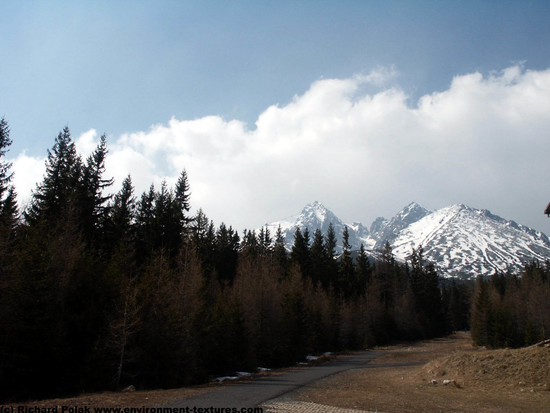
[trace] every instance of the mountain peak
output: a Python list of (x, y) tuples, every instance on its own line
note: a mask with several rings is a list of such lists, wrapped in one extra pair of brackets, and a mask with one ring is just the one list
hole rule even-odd
[(355, 250), (362, 244), (372, 251), (380, 250), (387, 241), (392, 245), (394, 256), (400, 260), (406, 260), (412, 249), (422, 245), (426, 259), (434, 263), (443, 276), (472, 277), (508, 270), (518, 271), (524, 263), (535, 259), (541, 261), (550, 258), (550, 241), (547, 236), (534, 230), (497, 216), (486, 210), (476, 209), (463, 204), (457, 204), (438, 209), (432, 212), (412, 201), (391, 219), (378, 218), (371, 224), (370, 231), (359, 222), (345, 223), (317, 200), (305, 206), (300, 214), (279, 222), (268, 224), (269, 229), (275, 231), (280, 225), (284, 235), (286, 248), (290, 250), (294, 241), (294, 235), (297, 227), (303, 231), (307, 228), (311, 234), (318, 229), (325, 235), (332, 224), (337, 240), (337, 253), (342, 253), (342, 233), (347, 225), (349, 233), (349, 242)]
[(422, 206), (416, 202), (414, 201), (410, 202), (404, 209), (411, 209), (418, 208), (418, 207), (422, 208)]
[(328, 210), (325, 206), (318, 201), (314, 201), (310, 203), (309, 203), (304, 207), (302, 211), (317, 210), (321, 210), (323, 211)]
[(458, 203), (451, 206), (449, 208), (457, 210), (469, 209), (473, 209), (469, 207), (462, 203)]
[(550, 243), (546, 236), (538, 237), (534, 230), (520, 226), (512, 221), (508, 221), (491, 213), (490, 211), (473, 208), (463, 204), (457, 204), (436, 210), (398, 232), (392, 243), (393, 251), (397, 258), (406, 259), (412, 248), (423, 245), (425, 258), (433, 263), (445, 276), (473, 277), (480, 275), (488, 275), (498, 271), (519, 271), (524, 263), (535, 259), (541, 261), (550, 256)]
[(289, 251), (294, 241), (294, 235), (297, 227), (303, 231), (307, 228), (311, 235), (318, 229), (326, 236), (330, 225), (333, 227), (337, 241), (336, 251), (340, 253), (342, 249), (342, 235), (345, 227), (348, 227), (350, 244), (359, 249), (360, 243), (365, 243), (369, 235), (368, 229), (359, 222), (355, 222), (351, 224), (346, 224), (331, 211), (318, 201), (314, 201), (306, 205), (302, 210), (300, 214), (290, 217), (285, 220), (267, 224), (269, 230), (276, 230), (280, 225), (284, 235), (286, 247)]
[(417, 214), (423, 214), (431, 212), (416, 202), (413, 201), (403, 208), (398, 214), (399, 215), (408, 215), (412, 213)]
[(371, 232), (376, 238), (376, 248), (382, 248), (387, 241), (391, 243), (398, 235), (402, 230), (417, 221), (430, 214), (432, 212), (415, 202), (411, 202), (392, 218), (388, 220), (381, 218), (376, 219), (371, 226)]
[(313, 202), (308, 204), (302, 209), (301, 215), (304, 219), (309, 220), (316, 220), (322, 223), (328, 218), (333, 218), (334, 214), (318, 201)]

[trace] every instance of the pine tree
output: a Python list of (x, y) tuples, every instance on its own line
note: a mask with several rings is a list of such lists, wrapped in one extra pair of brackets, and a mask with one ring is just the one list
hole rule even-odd
[(210, 279), (213, 273), (215, 265), (215, 256), (215, 234), (214, 223), (206, 217), (202, 209), (199, 209), (191, 224), (191, 247), (194, 248), (201, 263), (202, 271), (205, 278)]
[(280, 267), (281, 271), (279, 272), (284, 275), (282, 276), (286, 275), (288, 264), (288, 256), (285, 244), (285, 240), (280, 225), (279, 225), (276, 232), (274, 246), (273, 254), (276, 261)]
[(138, 265), (143, 263), (151, 256), (154, 251), (155, 245), (155, 240), (157, 236), (154, 232), (155, 210), (154, 212), (156, 196), (154, 185), (151, 185), (148, 192), (143, 192), (136, 208), (136, 261)]
[[(25, 384), (30, 394), (47, 393), (55, 389), (62, 392), (73, 391), (83, 385), (90, 377), (89, 367), (106, 313), (105, 303), (110, 300), (103, 275), (104, 263), (94, 258), (90, 251), (91, 240), (84, 237), (84, 208), (83, 196), (85, 185), (83, 164), (77, 153), (68, 128), (63, 128), (46, 160), (46, 173), (33, 194), (30, 205), (25, 212), (25, 224), (22, 228), (14, 261), (14, 272), (18, 274), (18, 296), (15, 303), (20, 315), (13, 339), (20, 360), (24, 360), (17, 367), (34, 379)], [(6, 207), (11, 203), (13, 212), (15, 192), (11, 190)], [(29, 343), (41, 342), (40, 349)], [(91, 177), (91, 162), (87, 173)], [(46, 379), (43, 372), (50, 374)]]
[(174, 199), (174, 206), (176, 219), (178, 220), (180, 230), (183, 230), (183, 228), (187, 227), (191, 220), (187, 215), (190, 209), (190, 187), (186, 170), (184, 169), (181, 173), (179, 177), (175, 188)]
[(481, 346), (486, 346), (490, 345), (490, 338), (491, 334), (490, 327), (492, 315), (492, 307), (489, 292), (489, 287), (487, 282), (481, 276), (477, 276), (472, 309), (471, 332), (474, 344)]
[(273, 249), (272, 246), (273, 241), (268, 227), (262, 227), (258, 235), (258, 240), (260, 248), (260, 253), (263, 255), (267, 255), (271, 254)]
[(74, 206), (76, 192), (82, 171), (82, 162), (76, 151), (76, 147), (71, 137), (69, 128), (65, 127), (59, 134), (56, 139), (52, 151), (48, 150), (48, 156), (46, 162), (46, 172), (43, 181), (37, 187), (33, 194), (30, 206), (25, 212), (25, 218), (28, 223), (32, 225), (36, 224), (40, 220), (53, 224), (60, 219), (64, 219)]
[(443, 333), (443, 308), (439, 286), (439, 277), (432, 263), (425, 263), (422, 245), (413, 250), (410, 258), (411, 262), (411, 268), (409, 277), (411, 288), (415, 298), (416, 308), (425, 328), (424, 336), (432, 336)]
[(184, 325), (185, 316), (182, 312), (182, 291), (180, 287), (180, 281), (170, 263), (168, 255), (159, 250), (154, 252), (147, 264), (143, 267), (138, 286), (138, 303), (142, 306), (139, 319), (140, 327), (136, 334), (135, 340), (139, 346), (139, 355), (136, 363), (139, 370), (133, 371), (128, 365), (127, 372), (137, 375), (138, 384), (150, 387), (171, 387), (181, 383), (186, 374), (185, 367), (182, 363), (185, 359), (184, 355), (186, 350), (183, 346), (186, 340)]
[(340, 261), (339, 282), (339, 289), (343, 294), (345, 298), (349, 298), (353, 295), (357, 294), (359, 287), (356, 278), (355, 268), (351, 254), (351, 246), (349, 242), (349, 229), (345, 225), (342, 238), (343, 242), (343, 253)]
[(131, 178), (128, 174), (122, 183), (122, 187), (119, 192), (115, 194), (113, 202), (109, 209), (110, 218), (109, 223), (109, 235), (111, 239), (110, 245), (114, 246), (124, 239), (128, 241), (132, 238), (131, 233), (134, 222), (135, 216), (136, 201), (134, 195), (134, 189)]
[(381, 259), (379, 263), (377, 263), (375, 273), (377, 291), (379, 292), (381, 300), (385, 309), (389, 310), (394, 300), (393, 282), (398, 270), (396, 266), (395, 258), (394, 258), (391, 246), (387, 240), (381, 253)]
[(328, 289), (330, 281), (327, 272), (328, 255), (325, 246), (325, 241), (320, 229), (316, 229), (310, 249), (312, 280), (315, 286), (320, 282), (323, 288)]
[(304, 357), (310, 350), (310, 324), (309, 316), (310, 316), (305, 297), (307, 281), (295, 271), (291, 271), (291, 273), (285, 282), (285, 290), (281, 306), (282, 310), (281, 319), (282, 346), (284, 361), (286, 363), (290, 363), (298, 361)]
[(371, 274), (372, 270), (370, 262), (363, 243), (361, 243), (359, 254), (357, 258), (356, 267), (356, 271), (358, 276), (359, 284), (364, 293), (371, 282)]
[(174, 217), (173, 198), (167, 187), (165, 179), (161, 184), (161, 189), (156, 194), (154, 200), (151, 234), (153, 235), (153, 241), (152, 249), (157, 250), (162, 249), (171, 254), (174, 252), (177, 247), (180, 236), (179, 225), (179, 217)]
[(188, 214), (190, 210), (190, 187), (186, 170), (184, 169), (181, 173), (176, 184), (174, 191), (172, 203), (173, 217), (170, 232), (170, 247), (174, 255), (180, 248), (183, 242), (186, 241), (190, 234), (191, 229), (190, 227), (192, 219)]
[(236, 272), (238, 260), (238, 254), (240, 238), (230, 225), (229, 229), (223, 222), (216, 233), (215, 244), (215, 268), (219, 280), (223, 283), (228, 283), (229, 285), (233, 282)]
[(394, 265), (395, 263), (395, 259), (393, 255), (392, 247), (388, 241), (386, 241), (383, 248), (381, 252), (382, 255), (381, 260), (384, 264), (389, 265)]
[(105, 195), (104, 191), (113, 184), (114, 179), (104, 179), (106, 156), (108, 152), (106, 144), (106, 138), (104, 134), (100, 139), (100, 142), (95, 150), (87, 159), (86, 163), (83, 167), (80, 185), (79, 209), (81, 209), (80, 224), (83, 228), (84, 234), (87, 240), (96, 244), (95, 246), (99, 247), (103, 241), (102, 237), (106, 223), (108, 214), (108, 208), (107, 203), (111, 197), (110, 195)]
[(444, 294), (445, 300), (448, 324), (451, 331), (465, 330), (469, 330), (469, 318), (470, 310), (469, 306), (470, 298), (470, 290), (467, 283), (461, 282), (460, 284), (453, 278), (450, 286), (444, 288)]
[(309, 236), (306, 240), (306, 238), (298, 226), (295, 231), (294, 243), (291, 250), (290, 257), (291, 261), (299, 268), (303, 277), (308, 277), (310, 274), (310, 261), (308, 240)]
[(337, 245), (336, 236), (332, 222), (329, 225), (327, 232), (326, 241), (326, 249), (330, 259), (333, 261), (336, 255), (336, 247)]
[(325, 241), (325, 248), (327, 252), (328, 261), (327, 264), (326, 274), (325, 276), (329, 284), (334, 287), (337, 281), (338, 275), (338, 265), (336, 259), (336, 251), (337, 241), (335, 231), (332, 223), (329, 224)]
[(242, 254), (248, 257), (252, 258), (256, 258), (260, 252), (260, 248), (259, 239), (256, 235), (255, 231), (251, 230), (244, 230), (242, 242), (240, 244), (240, 249)]

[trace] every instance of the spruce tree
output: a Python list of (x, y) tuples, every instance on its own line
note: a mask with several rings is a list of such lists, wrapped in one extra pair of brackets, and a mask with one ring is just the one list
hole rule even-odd
[(187, 215), (190, 209), (190, 187), (186, 170), (184, 169), (181, 173), (176, 184), (174, 195), (174, 200), (173, 204), (174, 206), (175, 216), (178, 221), (180, 230), (184, 231), (183, 228), (187, 227), (191, 220)]
[(281, 226), (279, 225), (276, 232), (274, 246), (274, 252), (273, 250), (274, 257), (279, 266), (281, 270), (281, 274), (285, 275), (287, 271), (288, 263), (288, 256), (285, 244), (285, 240), (282, 231)]
[(3, 200), (0, 211), (0, 224), (6, 232), (3, 234), (8, 237), (9, 239), (13, 239), (18, 222), (19, 212), (17, 201), (17, 195), (13, 186), (10, 186), (7, 191), (7, 195)]
[(104, 191), (113, 184), (114, 179), (104, 179), (106, 156), (108, 152), (106, 144), (106, 138), (104, 134), (100, 139), (100, 142), (94, 151), (87, 159), (86, 163), (83, 167), (80, 185), (79, 207), (80, 211), (80, 222), (86, 239), (98, 248), (104, 242), (103, 236), (108, 215), (108, 207), (107, 203), (111, 199), (111, 195), (105, 195)]
[(357, 260), (357, 272), (360, 283), (363, 289), (366, 289), (371, 282), (371, 276), (372, 268), (367, 254), (363, 243), (361, 243), (359, 254)]
[(179, 224), (179, 219), (173, 215), (174, 210), (173, 205), (173, 197), (167, 187), (165, 179), (161, 184), (161, 189), (155, 196), (153, 210), (153, 219), (151, 233), (153, 236), (153, 244), (152, 246), (154, 250), (162, 249), (171, 254), (176, 249), (180, 237)]
[(227, 283), (232, 284), (236, 273), (238, 258), (239, 243), (240, 241), (238, 234), (231, 226), (228, 228), (223, 222), (216, 233), (215, 242), (215, 268), (219, 280), (223, 283)]
[(201, 263), (203, 275), (209, 280), (214, 270), (215, 238), (215, 234), (214, 223), (206, 217), (202, 209), (199, 210), (191, 223), (191, 237), (190, 246), (194, 248)]
[(187, 242), (189, 237), (191, 234), (191, 228), (192, 218), (188, 215), (190, 210), (190, 187), (186, 170), (184, 169), (181, 173), (174, 189), (172, 199), (172, 216), (171, 220), (172, 222), (169, 231), (169, 243), (172, 256), (174, 255), (179, 251), (184, 242)]
[(69, 128), (65, 127), (59, 134), (51, 151), (47, 150), (46, 171), (42, 183), (38, 184), (33, 194), (30, 205), (25, 212), (25, 220), (31, 225), (36, 224), (40, 219), (52, 224), (63, 218), (70, 212), (75, 213), (70, 209), (75, 206), (75, 196), (82, 170), (82, 162), (77, 153), (75, 144), (71, 137)]
[(424, 336), (433, 336), (443, 332), (443, 308), (439, 286), (439, 278), (436, 270), (432, 263), (425, 263), (422, 245), (413, 250), (410, 258), (411, 262), (411, 268), (409, 277), (411, 288), (415, 298), (417, 312), (422, 321), (425, 329)]
[(325, 246), (325, 241), (320, 229), (316, 229), (310, 249), (311, 269), (312, 279), (315, 286), (320, 282), (325, 289), (328, 289), (330, 281), (327, 276), (327, 271), (328, 255)]
[[(290, 258), (293, 263), (297, 265), (300, 270), (303, 277), (309, 277), (310, 261), (308, 241), (309, 235), (307, 239), (306, 238), (298, 226), (295, 231), (294, 243), (291, 250)], [(304, 233), (308, 234), (307, 227)]]
[(136, 201), (134, 195), (134, 189), (130, 175), (128, 175), (122, 183), (122, 187), (119, 192), (115, 194), (113, 202), (109, 209), (110, 218), (109, 231), (110, 231), (111, 245), (114, 246), (124, 239), (131, 240), (131, 231), (135, 216)]
[(258, 240), (260, 248), (260, 251), (262, 255), (266, 255), (271, 254), (272, 250), (272, 245), (273, 241), (268, 227), (262, 227), (258, 235)]
[(351, 246), (349, 242), (349, 229), (345, 225), (342, 237), (343, 245), (343, 253), (340, 262), (340, 266), (339, 289), (343, 294), (345, 298), (349, 298), (353, 295), (357, 294), (359, 286), (357, 286), (355, 269), (352, 256), (351, 255)]
[(392, 305), (394, 300), (394, 296), (393, 285), (396, 274), (399, 270), (397, 267), (393, 254), (391, 245), (386, 241), (383, 250), (380, 251), (381, 255), (381, 260), (376, 264), (375, 279), (377, 286), (377, 291), (379, 292), (381, 301), (386, 311), (388, 311)]
[(251, 258), (255, 258), (260, 254), (260, 248), (259, 239), (256, 235), (255, 231), (251, 230), (244, 230), (243, 238), (240, 244), (240, 249), (242, 254), (246, 256)]
[(338, 264), (336, 258), (336, 251), (337, 241), (335, 231), (332, 223), (329, 223), (329, 225), (325, 241), (325, 247), (327, 254), (328, 259), (326, 273), (325, 277), (327, 281), (325, 283), (336, 287), (337, 282), (338, 278)]
[(137, 205), (136, 210), (136, 261), (139, 265), (145, 262), (152, 254), (154, 250), (156, 236), (154, 227), (155, 213), (154, 209), (155, 207), (156, 194), (154, 185), (151, 185), (148, 192), (143, 192)]
[(336, 249), (337, 243), (336, 236), (332, 222), (329, 225), (327, 232), (326, 241), (326, 249), (330, 259), (334, 260), (334, 259), (336, 255)]
[(475, 290), (472, 305), (471, 333), (474, 344), (481, 346), (488, 346), (490, 345), (492, 313), (492, 307), (489, 292), (489, 286), (487, 281), (480, 276), (478, 276), (476, 280)]

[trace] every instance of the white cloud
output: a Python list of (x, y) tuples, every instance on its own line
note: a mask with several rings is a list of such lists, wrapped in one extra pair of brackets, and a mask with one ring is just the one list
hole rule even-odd
[(16, 189), (21, 206), (24, 208), (30, 200), (31, 192), (36, 189), (36, 184), (44, 174), (45, 170), (45, 158), (31, 157), (24, 152), (12, 160), (12, 171), (14, 171), (13, 182), (12, 182)]
[[(367, 94), (365, 85), (384, 85), (395, 76), (395, 69), (380, 69), (369, 74), (345, 79), (324, 79), (314, 82), (308, 91), (284, 106), (270, 106), (259, 116), (254, 129), (248, 129), (243, 122), (211, 116), (193, 120), (172, 119), (165, 125), (153, 125), (150, 130), (127, 134), (109, 141), (108, 171), (119, 184), (129, 172), (139, 193), (165, 178), (172, 184), (184, 167), (188, 171), (192, 192), (192, 203), (195, 208), (202, 207), (210, 218), (242, 228), (250, 228), (296, 213), (307, 201), (320, 200), (345, 219), (361, 220), (368, 225), (378, 215), (391, 215), (413, 199), (431, 209), (459, 202), (488, 209), (507, 218), (550, 232), (541, 212), (550, 196), (547, 180), (548, 155), (550, 151), (550, 71), (529, 71), (518, 65), (487, 76), (477, 73), (456, 76), (447, 90), (423, 96), (415, 106), (401, 89), (388, 87)], [(96, 144), (97, 134), (92, 130), (77, 139), (79, 147), (89, 149)], [(28, 182), (24, 164), (28, 160), (22, 155), (19, 163), (13, 163), (16, 176), (22, 172)]]
[(75, 145), (78, 153), (85, 159), (96, 149), (98, 142), (98, 138), (96, 129), (90, 129), (78, 137), (75, 141)]

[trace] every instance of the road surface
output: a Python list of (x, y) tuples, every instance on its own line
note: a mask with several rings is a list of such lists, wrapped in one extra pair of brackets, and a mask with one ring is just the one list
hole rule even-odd
[(365, 368), (370, 361), (383, 354), (383, 351), (364, 351), (352, 355), (342, 356), (332, 361), (319, 365), (299, 368), (280, 374), (275, 374), (249, 381), (224, 385), (218, 389), (197, 395), (193, 397), (169, 403), (163, 407), (196, 408), (222, 407), (238, 409), (256, 407), (294, 390), (323, 378), (352, 369)]

